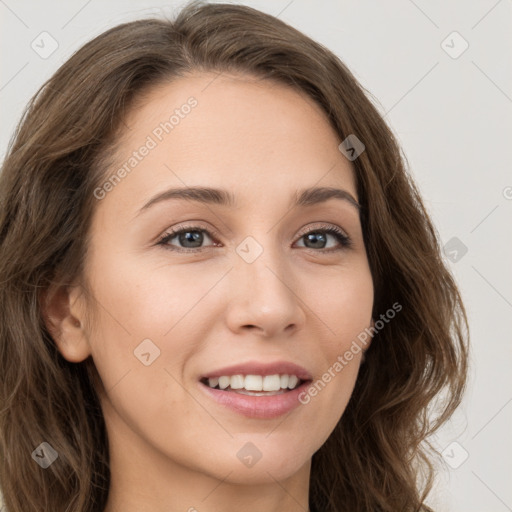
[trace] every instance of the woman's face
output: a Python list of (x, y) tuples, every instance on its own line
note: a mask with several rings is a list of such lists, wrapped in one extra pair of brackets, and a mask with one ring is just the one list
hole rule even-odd
[[(307, 473), (311, 457), (327, 439), (343, 413), (353, 389), (360, 364), (361, 352), (340, 370), (336, 363), (371, 322), (373, 287), (361, 229), (353, 168), (337, 147), (341, 142), (315, 102), (284, 86), (235, 75), (197, 73), (156, 89), (128, 116), (116, 163), (109, 170), (110, 183), (96, 189), (97, 203), (93, 220), (85, 276), (95, 300), (75, 303), (94, 311), (94, 330), (84, 333), (87, 354), (91, 354), (102, 380), (101, 400), (110, 440), (112, 461), (133, 462), (148, 471), (154, 467), (179, 467), (230, 481), (255, 483), (287, 478), (301, 471)], [(308, 386), (330, 371), (332, 379), (306, 400)], [(341, 191), (336, 197), (310, 191), (321, 186)], [(283, 391), (295, 381), (294, 375), (306, 382), (297, 390)], [(178, 192), (197, 187), (202, 190), (184, 196)], [(264, 396), (249, 395), (265, 384)], [(220, 375), (219, 384), (230, 389), (210, 389)], [(295, 201), (307, 190), (311, 200)], [(337, 229), (342, 236), (324, 230)], [(229, 195), (231, 203), (220, 201)]]

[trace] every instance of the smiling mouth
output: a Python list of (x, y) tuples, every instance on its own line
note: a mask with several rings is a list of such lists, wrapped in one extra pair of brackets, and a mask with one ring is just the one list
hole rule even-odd
[(305, 381), (292, 374), (279, 374), (263, 376), (259, 375), (240, 375), (224, 376), (201, 379), (201, 383), (213, 389), (229, 392), (252, 396), (268, 396), (284, 394), (302, 385)]

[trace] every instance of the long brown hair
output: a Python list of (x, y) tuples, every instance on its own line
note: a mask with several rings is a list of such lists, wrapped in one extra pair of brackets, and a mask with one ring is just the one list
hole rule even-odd
[[(363, 234), (374, 283), (374, 319), (396, 302), (403, 308), (374, 338), (359, 373), (353, 395), (340, 421), (324, 445), (313, 455), (310, 488), (310, 509), (325, 512), (426, 511), (425, 498), (432, 485), (434, 471), (427, 438), (455, 411), (465, 387), (467, 364), (467, 319), (457, 287), (441, 256), (438, 237), (417, 190), (406, 171), (407, 165), (396, 139), (353, 75), (333, 53), (278, 19), (243, 5), (193, 3), (186, 6), (174, 20), (146, 19), (119, 25), (100, 35), (78, 50), (40, 89), (29, 104), (9, 147), (0, 178), (0, 407), (0, 482), (8, 512), (97, 512), (104, 509), (110, 481), (107, 433), (94, 384), (98, 375), (91, 358), (81, 363), (70, 363), (61, 356), (44, 323), (41, 298), (51, 289), (69, 284), (82, 274), (87, 251), (90, 221), (96, 202), (94, 191), (105, 179), (110, 154), (123, 127), (123, 116), (145, 90), (196, 70), (244, 73), (278, 81), (309, 95), (323, 110), (342, 142), (351, 133), (365, 144), (365, 151), (353, 162), (361, 211)], [(43, 470), (30, 455), (44, 441), (58, 452), (58, 462)], [(436, 416), (429, 410), (436, 403)]]

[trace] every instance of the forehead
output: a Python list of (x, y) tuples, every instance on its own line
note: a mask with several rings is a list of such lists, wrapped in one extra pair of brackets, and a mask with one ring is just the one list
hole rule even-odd
[(276, 201), (276, 196), (288, 190), (302, 189), (313, 186), (341, 186), (356, 196), (354, 173), (350, 163), (338, 149), (340, 140), (319, 105), (306, 95), (283, 84), (248, 76), (223, 73), (195, 73), (155, 87), (138, 98), (125, 120), (126, 129), (122, 135), (116, 154), (115, 164), (109, 169), (110, 175), (123, 166), (126, 171), (121, 183), (109, 193), (107, 199), (133, 199), (140, 207), (149, 196), (167, 187), (206, 186), (230, 189), (244, 201), (259, 195)]

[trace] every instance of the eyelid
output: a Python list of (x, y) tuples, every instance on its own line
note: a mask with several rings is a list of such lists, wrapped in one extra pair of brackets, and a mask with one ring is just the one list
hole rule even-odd
[(340, 231), (345, 237), (350, 238), (346, 231), (335, 224), (318, 222), (307, 226), (300, 230), (298, 236), (299, 238), (313, 231), (318, 230), (324, 230), (335, 229)]
[(208, 225), (202, 225), (200, 221), (189, 221), (175, 228), (169, 229), (164, 235), (173, 233), (175, 235), (183, 231), (189, 230), (192, 231), (196, 230), (199, 231), (204, 231), (216, 237), (220, 237), (220, 233), (216, 230)]

